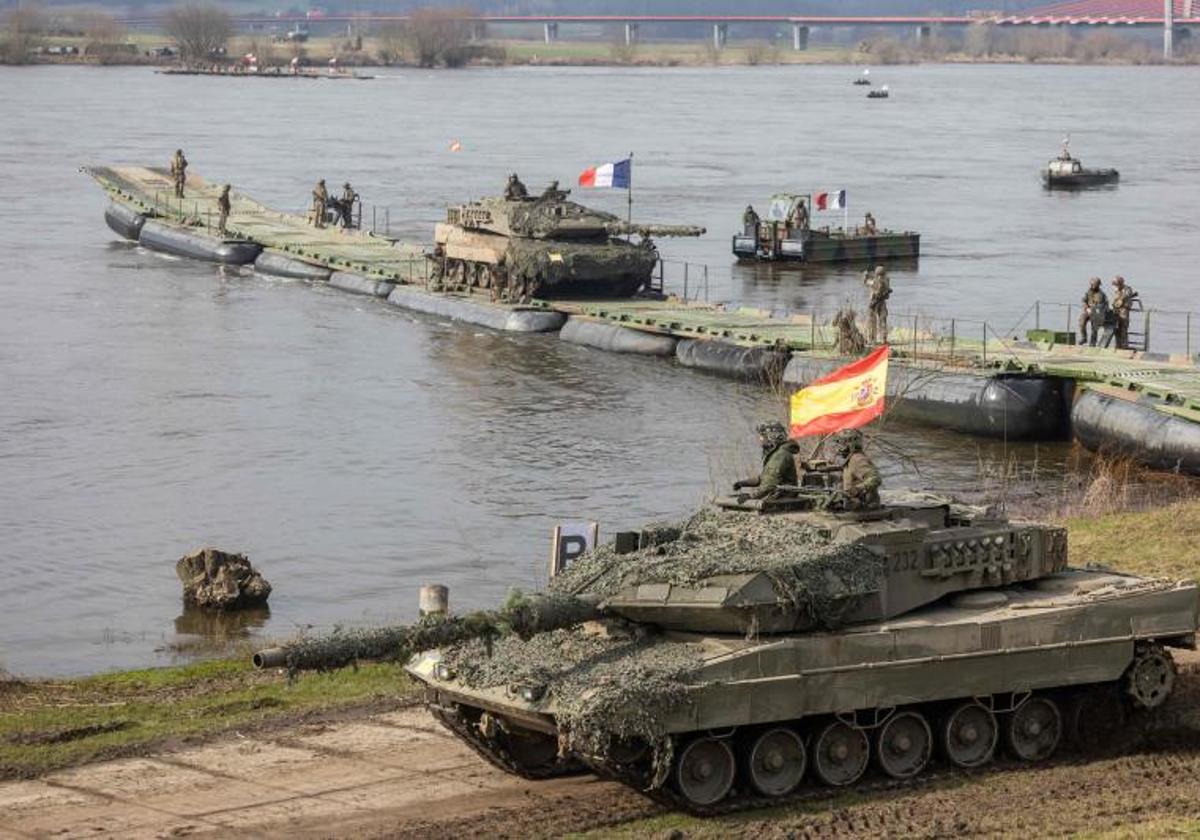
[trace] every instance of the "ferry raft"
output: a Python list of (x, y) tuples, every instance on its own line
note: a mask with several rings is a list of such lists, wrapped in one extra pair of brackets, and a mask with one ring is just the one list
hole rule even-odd
[(831, 226), (815, 229), (811, 224), (812, 195), (779, 193), (771, 196), (765, 216), (760, 218), (748, 208), (743, 221), (743, 230), (732, 237), (732, 252), (740, 260), (775, 261), (810, 263), (876, 262), (896, 258), (919, 258), (920, 234), (909, 231), (876, 230), (873, 225), (839, 229)]
[[(219, 189), (197, 177), (188, 177), (185, 200), (174, 199), (170, 177), (164, 170), (141, 167), (92, 167), (84, 169), (112, 199), (104, 218), (114, 233), (148, 248), (225, 265), (242, 265), (264, 274), (296, 278), (378, 298), (388, 304), (505, 331), (556, 333), (563, 340), (606, 351), (658, 356), (686, 368), (770, 386), (803, 386), (848, 361), (836, 353), (836, 332), (809, 313), (773, 312), (738, 306), (660, 299), (534, 301), (524, 305), (493, 301), (485, 291), (435, 291), (431, 286), (431, 262), (423, 248), (362, 231), (312, 227), (304, 217), (275, 211), (241, 193), (234, 193), (225, 236), (216, 235), (213, 223)], [(1193, 357), (1064, 345), (1056, 334), (1031, 331), (1028, 341), (938, 334), (915, 325), (890, 330), (893, 357), (889, 386), (895, 416), (975, 435), (1014, 440), (1056, 440), (1073, 436), (1089, 449), (1123, 453), (1155, 468), (1200, 475), (1200, 371)]]

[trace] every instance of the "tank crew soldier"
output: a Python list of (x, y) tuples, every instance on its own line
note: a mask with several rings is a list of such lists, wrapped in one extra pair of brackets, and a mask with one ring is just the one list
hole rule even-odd
[(763, 499), (775, 494), (780, 485), (795, 486), (798, 481), (795, 459), (800, 447), (788, 438), (786, 429), (779, 422), (770, 422), (758, 425), (757, 430), (763, 454), (763, 468), (759, 476), (736, 481), (732, 487), (736, 492), (744, 488), (755, 488), (755, 493), (745, 494), (746, 498)]
[(554, 180), (546, 187), (541, 196), (542, 199), (559, 201), (564, 200), (570, 194), (570, 190), (563, 190), (559, 188), (559, 180)]
[(320, 228), (325, 227), (327, 206), (329, 197), (324, 179), (320, 179), (317, 183), (312, 192), (312, 207), (313, 219), (315, 227)]
[(516, 172), (510, 174), (504, 191), (504, 198), (508, 200), (518, 200), (528, 197), (528, 193), (526, 187), (520, 180)]
[(173, 179), (175, 196), (179, 198), (184, 197), (184, 190), (186, 182), (186, 171), (188, 163), (181, 149), (177, 149), (172, 158), (170, 164), (170, 173)]
[(868, 314), (868, 340), (871, 344), (886, 343), (888, 332), (888, 311), (887, 302), (892, 292), (888, 275), (884, 266), (878, 264), (872, 273), (864, 271), (863, 282), (869, 291)]
[(1114, 291), (1112, 301), (1112, 306), (1116, 319), (1116, 340), (1118, 349), (1128, 349), (1128, 332), (1131, 313), (1134, 299), (1138, 298), (1138, 293), (1125, 283), (1123, 276), (1116, 276), (1113, 281)]
[(846, 510), (860, 510), (873, 509), (880, 506), (879, 488), (882, 482), (878, 470), (863, 450), (863, 436), (858, 430), (845, 430), (837, 434), (834, 439), (838, 454), (844, 461), (842, 477), (842, 488)]
[(869, 210), (865, 215), (863, 228), (863, 232), (867, 235), (876, 235), (877, 231), (876, 221), (872, 214)]
[(1092, 277), (1089, 286), (1082, 299), (1083, 306), (1079, 319), (1079, 328), (1080, 344), (1096, 345), (1100, 330), (1105, 320), (1108, 308), (1107, 297), (1101, 287), (1101, 281), (1099, 277)]
[(217, 205), (219, 213), (219, 218), (217, 230), (218, 234), (224, 236), (226, 233), (226, 225), (229, 214), (231, 210), (231, 202), (230, 195), (231, 185), (225, 184), (222, 189), (217, 201)]
[(340, 210), (342, 227), (348, 229), (353, 226), (353, 205), (360, 198), (349, 182), (344, 182)]
[(754, 209), (752, 205), (748, 204), (743, 214), (742, 220), (744, 235), (749, 236), (756, 236), (760, 221), (760, 217)]

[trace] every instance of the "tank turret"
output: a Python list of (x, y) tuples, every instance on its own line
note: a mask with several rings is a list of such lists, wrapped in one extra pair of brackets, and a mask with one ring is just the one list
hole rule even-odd
[[(649, 236), (698, 236), (704, 233), (703, 227), (625, 223), (613, 214), (588, 208), (568, 199), (569, 190), (559, 190), (555, 182), (539, 196), (489, 197), (447, 209), (447, 219), (435, 228), (435, 281), (450, 288), (490, 288), (498, 299), (520, 301), (535, 297), (589, 296), (630, 297), (648, 285), (659, 256)], [(616, 237), (632, 233), (642, 234), (643, 240), (634, 244)]]

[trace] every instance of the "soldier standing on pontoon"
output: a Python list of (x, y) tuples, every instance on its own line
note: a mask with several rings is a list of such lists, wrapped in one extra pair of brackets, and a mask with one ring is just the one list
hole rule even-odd
[(1082, 309), (1079, 319), (1079, 329), (1080, 345), (1087, 344), (1091, 346), (1096, 346), (1100, 331), (1108, 313), (1108, 300), (1101, 287), (1101, 280), (1098, 276), (1090, 279), (1089, 287), (1082, 299)]
[(355, 202), (360, 198), (349, 182), (345, 182), (341, 199), (341, 206), (340, 210), (342, 227), (349, 230), (353, 225), (353, 207)]
[(228, 217), (231, 211), (231, 200), (230, 195), (231, 185), (225, 184), (222, 189), (217, 201), (217, 205), (219, 213), (219, 218), (217, 230), (218, 234), (224, 236), (226, 233), (226, 226)]
[(325, 228), (328, 199), (328, 194), (324, 179), (320, 179), (312, 192), (312, 198), (313, 202), (312, 209), (314, 225), (318, 228)]
[(863, 276), (863, 283), (869, 289), (868, 322), (868, 339), (871, 344), (886, 343), (888, 333), (888, 312), (887, 301), (891, 294), (890, 280), (884, 265), (877, 265), (873, 273), (864, 271)]
[(1116, 276), (1113, 281), (1114, 292), (1112, 300), (1112, 307), (1116, 321), (1116, 340), (1118, 349), (1128, 349), (1128, 335), (1130, 319), (1134, 299), (1138, 298), (1138, 293), (1125, 283), (1123, 276)]
[(188, 163), (181, 149), (177, 149), (170, 163), (170, 173), (173, 179), (175, 196), (178, 198), (183, 198), (186, 181), (186, 171)]

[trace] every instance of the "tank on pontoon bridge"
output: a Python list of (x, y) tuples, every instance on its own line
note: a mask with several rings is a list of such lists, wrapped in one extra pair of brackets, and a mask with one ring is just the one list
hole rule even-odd
[(784, 261), (811, 263), (874, 262), (897, 258), (915, 258), (919, 256), (920, 233), (885, 229), (869, 230), (862, 225), (839, 227), (835, 224), (813, 227), (813, 196), (809, 194), (778, 193), (770, 197), (766, 212), (755, 223), (746, 225), (732, 237), (732, 251), (739, 260)]
[(650, 285), (659, 256), (651, 237), (700, 236), (706, 231), (700, 226), (629, 223), (613, 214), (591, 209), (567, 199), (569, 192), (552, 184), (541, 195), (517, 198), (489, 197), (447, 209), (447, 220), (435, 227), (435, 273), (439, 282), (451, 288), (489, 288), (505, 299), (585, 297), (629, 298)]

